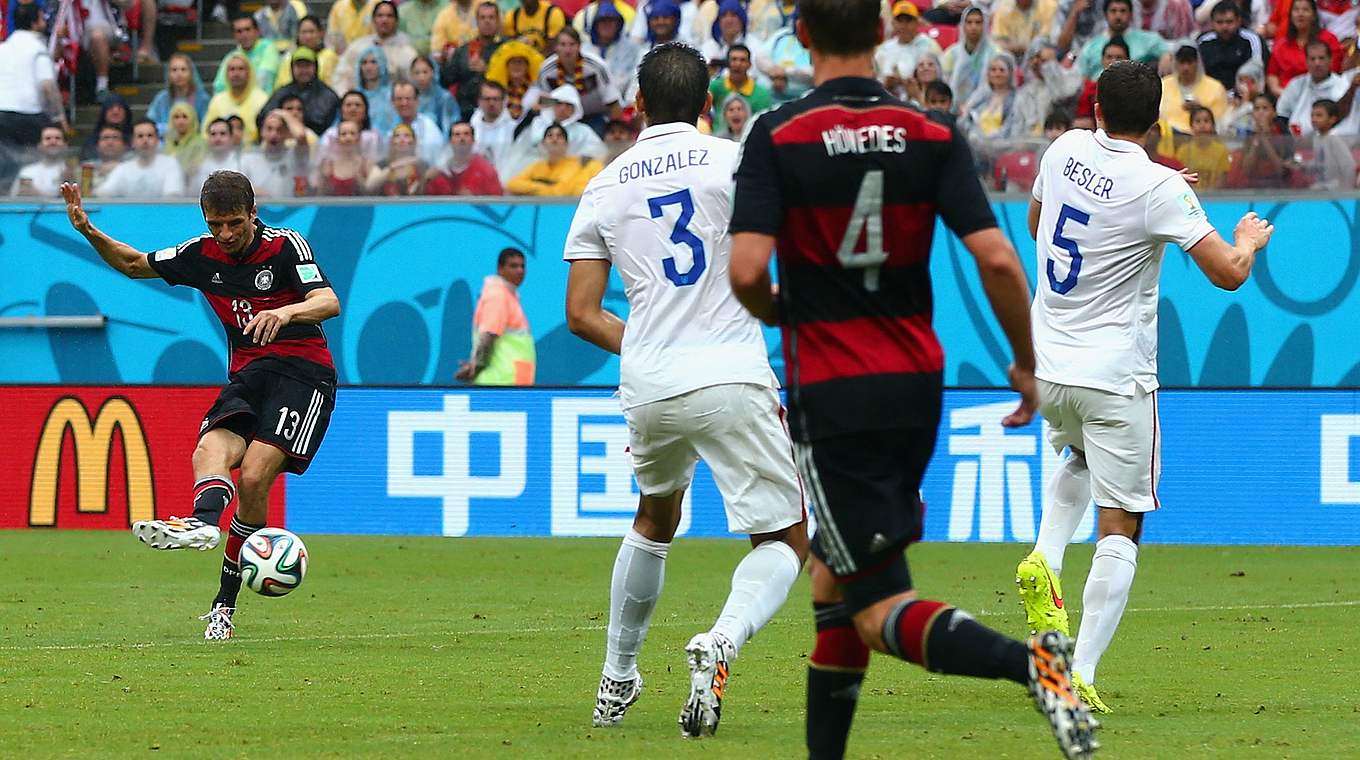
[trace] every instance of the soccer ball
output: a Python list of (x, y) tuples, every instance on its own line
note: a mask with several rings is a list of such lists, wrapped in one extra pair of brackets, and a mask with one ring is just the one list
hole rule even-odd
[(306, 572), (308, 556), (306, 548), (298, 536), (282, 528), (264, 528), (252, 534), (243, 544), (240, 551), (239, 563), (242, 580), (252, 590), (264, 596), (284, 596), (301, 585)]

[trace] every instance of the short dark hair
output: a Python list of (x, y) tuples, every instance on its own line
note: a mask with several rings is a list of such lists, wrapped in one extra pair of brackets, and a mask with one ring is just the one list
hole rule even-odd
[(252, 27), (258, 30), (259, 28), (257, 21), (251, 14), (241, 11), (235, 14), (231, 19), (231, 24), (234, 28), (234, 24), (238, 21), (245, 20), (250, 22)]
[(563, 35), (566, 35), (570, 37), (579, 44), (582, 42), (582, 37), (579, 31), (569, 24), (562, 27), (554, 38), (555, 39)]
[(710, 79), (706, 62), (697, 49), (680, 42), (668, 42), (654, 48), (644, 56), (638, 70), (637, 79), (640, 92), (643, 98), (649, 123), (656, 124), (680, 122), (695, 124), (706, 105)]
[(1174, 60), (1179, 63), (1197, 62), (1199, 59), (1199, 54), (1196, 48), (1192, 45), (1187, 44), (1179, 47), (1174, 54)]
[(231, 127), (231, 123), (226, 117), (218, 117), (210, 122), (205, 129), (205, 133), (210, 131), (211, 127), (218, 124), (224, 125), (230, 133)]
[(1242, 11), (1235, 0), (1220, 0), (1217, 4), (1213, 6), (1211, 13), (1211, 18), (1225, 14), (1231, 14), (1239, 18), (1242, 18)]
[(303, 104), (305, 109), (305, 102), (302, 97), (294, 93), (289, 93), (280, 98), (277, 107), (281, 109), (285, 107), (289, 103), (293, 101), (297, 101)]
[(149, 118), (144, 117), (136, 120), (132, 123), (131, 127), (134, 132), (137, 126), (146, 125), (150, 125), (158, 138), (160, 135), (160, 130), (155, 121)]
[(18, 3), (14, 9), (14, 15), (15, 29), (21, 30), (30, 31), (35, 27), (41, 15), (41, 10), (37, 2), (29, 3)]
[(110, 124), (99, 129), (98, 134), (98, 138), (101, 139), (106, 133), (111, 131), (115, 133), (121, 141), (126, 142), (126, 136), (120, 127)]
[(1140, 135), (1145, 133), (1158, 121), (1162, 91), (1161, 81), (1153, 67), (1145, 63), (1134, 61), (1116, 61), (1103, 71), (1097, 82), (1097, 100), (1101, 107), (1106, 131), (1111, 134)]
[(1071, 114), (1065, 109), (1058, 108), (1050, 112), (1046, 118), (1043, 127), (1044, 130), (1052, 129), (1056, 128), (1071, 129), (1074, 120)]
[(324, 32), (325, 28), (324, 21), (319, 16), (309, 13), (301, 18), (298, 23), (299, 27), (303, 23), (311, 22)]
[(559, 122), (554, 121), (544, 129), (544, 132), (541, 139), (546, 139), (547, 135), (555, 131), (560, 132), (565, 140), (570, 141), (570, 137), (564, 125)]
[(1315, 38), (1308, 42), (1305, 47), (1305, 57), (1314, 47), (1319, 47), (1321, 48), (1330, 55), (1331, 53), (1331, 49), (1327, 42), (1319, 38)]
[(729, 57), (733, 52), (742, 51), (747, 54), (748, 59), (752, 59), (752, 54), (750, 48), (744, 44), (738, 43), (729, 46), (727, 53)]
[(370, 19), (376, 16), (378, 9), (384, 6), (390, 7), (395, 18), (399, 21), (400, 19), (399, 11), (396, 4), (390, 0), (382, 0), (376, 4), (371, 12)]
[(250, 180), (241, 173), (229, 170), (221, 170), (211, 173), (203, 185), (200, 196), (200, 205), (205, 212), (228, 213), (239, 211), (250, 212), (255, 206), (255, 196)]
[(1278, 97), (1266, 90), (1263, 90), (1255, 94), (1252, 99), (1253, 103), (1258, 99), (1265, 98), (1274, 110), (1277, 107)]
[(234, 128), (234, 124), (239, 124), (244, 128), (245, 123), (242, 117), (238, 114), (234, 114), (225, 118), (229, 126)]
[(526, 258), (524, 253), (519, 249), (512, 247), (507, 247), (500, 251), (497, 258), (497, 269), (503, 266), (512, 258), (518, 257), (522, 259)]
[(867, 53), (877, 48), (881, 29), (880, 4), (877, 0), (799, 0), (798, 7), (800, 20), (805, 26), (813, 46), (819, 53), (836, 56), (846, 56)]
[(497, 81), (487, 79), (483, 79), (480, 84), (481, 87), (489, 87), (497, 91), (502, 95), (505, 95), (507, 91), (506, 87)]
[(1312, 108), (1322, 108), (1330, 117), (1340, 119), (1340, 113), (1338, 103), (1333, 100), (1324, 98), (1313, 101)]
[(1101, 51), (1102, 57), (1112, 47), (1117, 47), (1123, 50), (1127, 57), (1131, 52), (1130, 46), (1122, 35), (1115, 35), (1102, 47)]
[(1116, 4), (1123, 4), (1131, 13), (1133, 8), (1132, 0), (1106, 0), (1103, 12), (1108, 13), (1110, 7)]
[(952, 101), (954, 97), (952, 89), (948, 84), (941, 80), (936, 80), (926, 83), (924, 90), (924, 97), (928, 100), (933, 96), (943, 97)]
[(1189, 121), (1192, 125), (1196, 117), (1201, 113), (1207, 113), (1211, 122), (1216, 128), (1216, 120), (1211, 109), (1201, 106), (1196, 107), (1192, 107), (1189, 111)]

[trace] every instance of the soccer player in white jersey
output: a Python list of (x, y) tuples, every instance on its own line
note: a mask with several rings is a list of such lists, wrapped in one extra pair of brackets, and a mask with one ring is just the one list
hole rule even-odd
[(1073, 666), (1073, 682), (1079, 695), (1096, 711), (1110, 712), (1095, 690), (1096, 668), (1123, 615), (1136, 568), (1143, 515), (1158, 508), (1157, 488), (1162, 450), (1157, 412), (1157, 326), (1160, 272), (1165, 244), (1174, 243), (1186, 252), (1216, 287), (1235, 291), (1249, 276), (1257, 252), (1267, 244), (1274, 227), (1250, 212), (1238, 222), (1231, 246), (1213, 229), (1185, 176), (1150, 161), (1141, 146), (1142, 137), (1157, 120), (1161, 87), (1154, 68), (1128, 60), (1110, 65), (1098, 80), (1095, 109), (1099, 130), (1071, 130), (1054, 141), (1043, 157), (1029, 209), (1029, 227), (1037, 242), (1038, 280), (1032, 311), (1041, 413), (1050, 426), (1050, 442), (1056, 451), (1071, 450), (1048, 485), (1036, 549), (1017, 566), (1017, 577), (1030, 628), (1069, 631), (1059, 581), (1065, 549), (1092, 499), (1098, 508), (1096, 549), (1083, 594), (1083, 612)]
[[(613, 569), (606, 655), (593, 716), (594, 726), (616, 726), (642, 690), (636, 659), (662, 588), (666, 555), (680, 519), (682, 499), (699, 457), (709, 465), (726, 506), (729, 530), (749, 535), (753, 548), (737, 566), (725, 606), (711, 630), (694, 636), (686, 647), (692, 687), (679, 719), (683, 736), (705, 736), (716, 731), (730, 663), (743, 646), (779, 609), (800, 572), (808, 550), (806, 515), (778, 392), (759, 324), (734, 297), (728, 279), (730, 196), (739, 145), (699, 134), (694, 125), (711, 103), (706, 62), (695, 49), (676, 42), (651, 49), (639, 67), (637, 107), (650, 123), (634, 145), (589, 182), (573, 220), (563, 255), (570, 264), (566, 311), (570, 329), (585, 340), (620, 355), (620, 397), (630, 433), (630, 447), (641, 496), (633, 526), (620, 547)], [(612, 265), (624, 281), (630, 312), (627, 324), (601, 307)]]

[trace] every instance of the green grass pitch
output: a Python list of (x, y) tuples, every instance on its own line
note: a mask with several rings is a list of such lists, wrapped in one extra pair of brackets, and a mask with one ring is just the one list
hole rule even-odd
[[(641, 662), (647, 690), (619, 730), (592, 729), (589, 720), (599, 669), (614, 541), (306, 537), (313, 560), (307, 582), (289, 598), (267, 599), (244, 592), (234, 641), (206, 644), (199, 621), (215, 589), (220, 552), (151, 552), (124, 533), (0, 532), (0, 750), (4, 757), (276, 757), (794, 758), (802, 752), (804, 668), (812, 636), (805, 578), (789, 603), (734, 664), (721, 730), (712, 740), (682, 740), (675, 720), (688, 686), (680, 648), (717, 615), (743, 543), (680, 539), (668, 560), (667, 583)], [(1106, 718), (1101, 758), (1360, 758), (1360, 597), (1358, 549), (1148, 547), (1144, 549), (1128, 613), (1099, 673), (1102, 693), (1117, 713)], [(874, 657), (850, 743), (851, 758), (1057, 758), (1056, 746), (1020, 688), (1008, 683), (933, 676), (887, 657)], [(956, 603), (990, 624), (1018, 636), (1024, 627), (1012, 581), (1019, 545), (932, 545), (910, 550), (915, 579), (923, 594)], [(1091, 549), (1080, 545), (1069, 552), (1067, 600), (1078, 609)]]

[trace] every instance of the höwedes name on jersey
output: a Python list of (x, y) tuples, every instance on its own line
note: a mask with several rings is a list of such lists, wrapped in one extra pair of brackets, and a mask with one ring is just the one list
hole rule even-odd
[(851, 153), (860, 154), (881, 152), (888, 153), (905, 153), (907, 144), (907, 131), (904, 127), (885, 125), (871, 125), (853, 129), (838, 125), (821, 133), (829, 155), (834, 156)]

